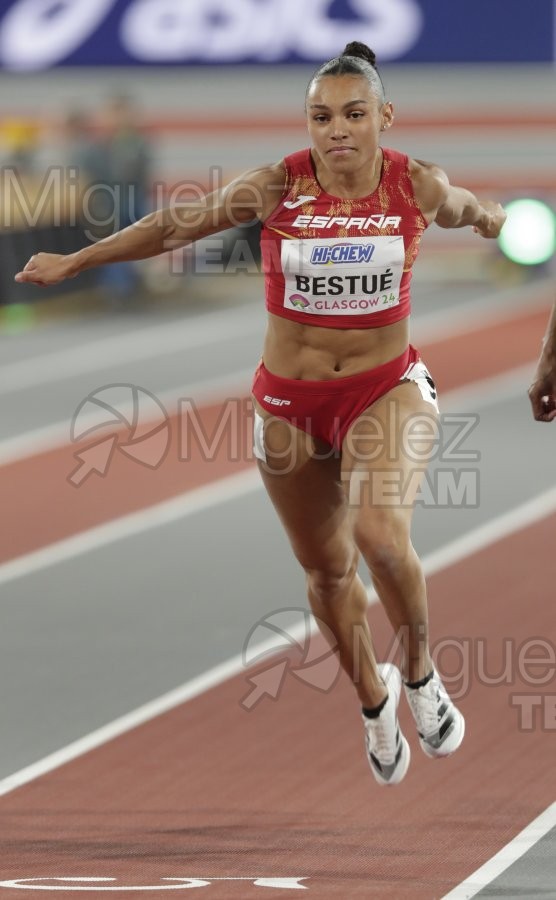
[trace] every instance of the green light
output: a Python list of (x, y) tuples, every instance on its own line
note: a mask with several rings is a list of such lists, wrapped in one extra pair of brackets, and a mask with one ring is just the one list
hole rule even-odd
[(505, 207), (507, 218), (498, 240), (499, 245), (503, 253), (512, 261), (524, 265), (536, 265), (544, 263), (554, 254), (556, 247), (556, 222), (554, 214), (550, 207), (541, 201), (533, 199), (519, 199), (509, 202)]

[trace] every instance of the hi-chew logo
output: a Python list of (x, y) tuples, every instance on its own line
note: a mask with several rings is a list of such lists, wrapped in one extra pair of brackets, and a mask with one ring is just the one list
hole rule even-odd
[(375, 245), (371, 243), (363, 244), (354, 244), (345, 242), (331, 245), (318, 246), (314, 247), (310, 258), (310, 262), (315, 265), (328, 265), (343, 264), (347, 263), (352, 264), (357, 264), (370, 263), (375, 249)]

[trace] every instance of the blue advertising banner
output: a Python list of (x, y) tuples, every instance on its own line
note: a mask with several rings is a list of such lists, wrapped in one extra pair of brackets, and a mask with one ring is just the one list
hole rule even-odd
[(35, 71), (56, 66), (228, 64), (309, 62), (316, 64), (337, 54), (348, 40), (358, 39), (370, 44), (381, 61), (438, 63), (457, 62), (549, 62), (554, 56), (554, 0), (409, 0), (201, 0), (0, 0), (0, 67), (8, 70)]

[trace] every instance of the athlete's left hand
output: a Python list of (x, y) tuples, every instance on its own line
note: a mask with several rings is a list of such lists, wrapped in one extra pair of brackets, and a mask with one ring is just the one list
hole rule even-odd
[(473, 231), (486, 238), (494, 238), (498, 237), (506, 219), (507, 215), (503, 207), (498, 202), (492, 201), (481, 201), (482, 214), (473, 227)]

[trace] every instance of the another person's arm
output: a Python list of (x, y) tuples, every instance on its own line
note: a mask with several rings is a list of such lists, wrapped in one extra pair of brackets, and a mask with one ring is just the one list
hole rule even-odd
[(533, 381), (528, 392), (534, 417), (538, 421), (549, 422), (556, 418), (556, 301), (551, 313), (547, 332), (544, 339), (542, 351), (538, 361)]
[(250, 171), (237, 178), (224, 188), (207, 195), (199, 202), (155, 211), (132, 225), (100, 241), (72, 254), (36, 253), (15, 277), (16, 282), (28, 282), (40, 285), (51, 285), (73, 277), (90, 268), (111, 263), (149, 258), (181, 247), (225, 229), (250, 222), (256, 218), (264, 219), (276, 206), (284, 189), (285, 171), (282, 164)]

